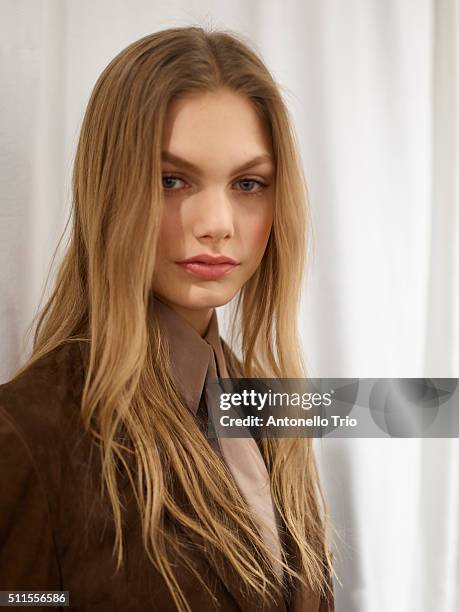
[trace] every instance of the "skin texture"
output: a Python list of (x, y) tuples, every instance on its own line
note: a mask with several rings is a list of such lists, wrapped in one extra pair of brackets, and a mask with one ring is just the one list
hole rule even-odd
[[(162, 159), (162, 179), (164, 203), (157, 253), (157, 262), (152, 286), (158, 296), (191, 324), (201, 336), (205, 334), (213, 308), (228, 303), (251, 277), (259, 266), (266, 248), (273, 221), (274, 168), (269, 134), (249, 99), (223, 88), (216, 91), (189, 95), (173, 101), (168, 110), (163, 132), (162, 151), (178, 156), (195, 165), (193, 170), (179, 162)], [(215, 280), (204, 280), (183, 269), (176, 262), (203, 253), (229, 256), (240, 263), (228, 274)], [(267, 155), (271, 158), (238, 172), (238, 167), (260, 155)]]

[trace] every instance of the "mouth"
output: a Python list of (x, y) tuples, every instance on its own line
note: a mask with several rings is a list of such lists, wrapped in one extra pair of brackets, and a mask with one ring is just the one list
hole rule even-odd
[(207, 280), (214, 280), (227, 275), (233, 271), (239, 264), (226, 262), (222, 263), (208, 263), (201, 261), (187, 261), (183, 262), (178, 262), (178, 264), (185, 272), (202, 279)]

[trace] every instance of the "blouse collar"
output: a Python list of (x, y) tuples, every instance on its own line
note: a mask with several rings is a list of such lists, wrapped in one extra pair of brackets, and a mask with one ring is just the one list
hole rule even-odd
[(207, 378), (212, 348), (215, 356), (219, 376), (223, 376), (226, 371), (226, 366), (222, 343), (220, 336), (216, 308), (213, 309), (211, 318), (204, 336), (200, 335), (192, 326), (171, 307), (153, 293), (152, 298), (153, 309), (157, 316), (161, 330), (169, 345), (172, 373), (175, 383), (193, 414), (196, 415)]

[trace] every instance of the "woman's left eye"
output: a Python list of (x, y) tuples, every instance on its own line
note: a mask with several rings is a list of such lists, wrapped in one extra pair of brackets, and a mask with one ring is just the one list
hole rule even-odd
[[(242, 185), (243, 185), (242, 191), (249, 194), (257, 194), (261, 192), (267, 185), (259, 180), (246, 178), (238, 181), (237, 182)], [(254, 186), (252, 185), (258, 185), (258, 189), (254, 191), (250, 186)], [(249, 186), (248, 190), (245, 187)]]

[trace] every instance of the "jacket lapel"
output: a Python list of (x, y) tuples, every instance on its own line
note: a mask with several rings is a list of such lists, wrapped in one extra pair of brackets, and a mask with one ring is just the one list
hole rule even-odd
[[(209, 563), (209, 571), (214, 573), (229, 594), (230, 594), (238, 608), (242, 612), (283, 612), (287, 612), (287, 605), (282, 593), (276, 595), (274, 600), (269, 600), (263, 604), (262, 599), (247, 586), (221, 553), (213, 548), (212, 553), (212, 558), (216, 561), (215, 565)], [(203, 545), (203, 539), (192, 531), (189, 536), (191, 540), (195, 543), (198, 549), (202, 549)], [(303, 612), (309, 611), (309, 608), (300, 610)], [(250, 542), (247, 542), (247, 546), (250, 547)], [(311, 608), (311, 612), (316, 609)]]

